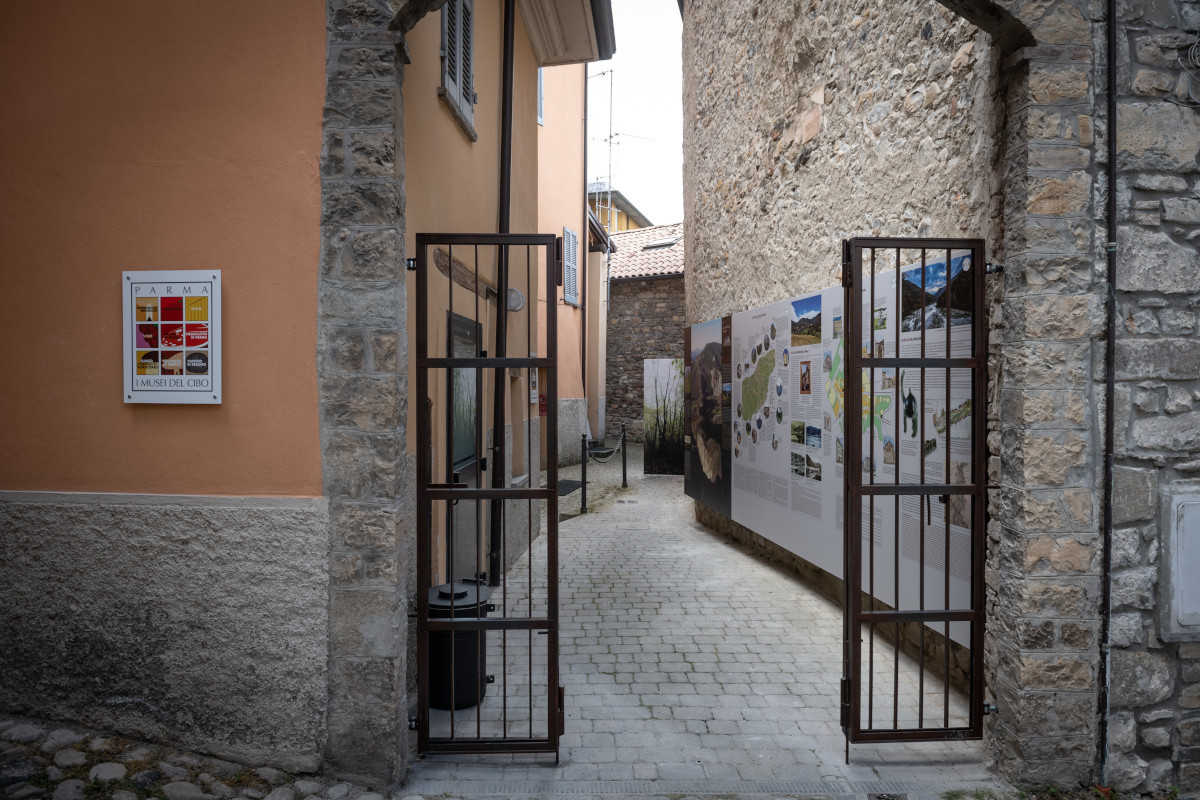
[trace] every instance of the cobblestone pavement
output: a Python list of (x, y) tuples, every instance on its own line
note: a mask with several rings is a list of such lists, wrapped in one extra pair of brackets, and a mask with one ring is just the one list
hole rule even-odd
[[(564, 521), (560, 527), (561, 659), (567, 721), (558, 765), (545, 756), (431, 756), (417, 761), (407, 787), (423, 795), (467, 796), (565, 794), (572, 795), (832, 795), (901, 794), (930, 796), (952, 789), (1007, 789), (987, 771), (980, 742), (854, 745), (848, 765), (838, 718), (842, 650), (841, 610), (776, 565), (753, 556), (696, 522), (680, 477), (642, 475), (640, 447), (629, 446), (629, 489), (620, 489), (620, 458), (606, 465), (589, 464), (589, 513)], [(507, 719), (509, 736), (542, 729), (545, 685), (538, 640), (523, 633), (489, 639), (489, 671), (497, 677), (482, 705), (455, 713), (457, 727), (474, 735), (477, 725), (484, 735), (500, 735)], [(545, 537), (535, 543), (531, 561), (515, 566), (498, 598), (511, 609), (528, 610), (528, 588), (532, 586), (535, 613), (544, 602)], [(915, 666), (901, 658), (900, 681), (915, 682)], [(578, 514), (578, 491), (563, 499), (563, 512)], [(891, 662), (875, 666), (891, 683)], [(448, 733), (448, 711), (433, 722)], [(564, 469), (563, 477), (578, 477), (578, 466)], [(953, 695), (952, 713), (961, 710), (962, 699)]]
[[(620, 459), (589, 467), (589, 512), (561, 524), (562, 683), (566, 692), (566, 727), (559, 764), (547, 756), (441, 756), (418, 759), (405, 786), (385, 794), (322, 776), (294, 776), (269, 767), (253, 768), (91, 730), (0, 714), (0, 788), (5, 800), (422, 800), (426, 798), (556, 797), (655, 800), (836, 797), (840, 800), (880, 795), (932, 800), (948, 790), (969, 790), (979, 798), (1012, 792), (986, 771), (979, 743), (855, 746), (847, 766), (837, 716), (841, 653), (840, 611), (778, 567), (754, 557), (695, 522), (679, 477), (641, 475), (641, 449), (634, 444), (629, 450), (629, 489), (620, 489)], [(499, 675), (480, 708), (455, 712), (460, 723), (509, 725), (510, 733), (539, 722), (538, 703), (529, 698), (544, 696), (544, 658), (537, 658), (540, 641), (513, 636), (508, 649), (493, 638), (488, 644), (489, 670)], [(499, 602), (537, 612), (545, 597), (545, 583), (527, 579), (544, 571), (546, 538), (540, 538), (530, 558), (511, 572)], [(563, 511), (577, 514), (579, 492), (564, 498)], [(564, 477), (579, 477), (577, 466), (564, 469)], [(507, 662), (507, 686), (499, 667)]]
[(254, 768), (144, 742), (139, 742), (77, 726), (64, 727), (43, 721), (11, 716), (0, 716), (0, 792), (9, 800), (196, 800), (385, 800), (383, 795), (371, 792), (364, 787), (315, 776), (295, 776), (270, 767)]

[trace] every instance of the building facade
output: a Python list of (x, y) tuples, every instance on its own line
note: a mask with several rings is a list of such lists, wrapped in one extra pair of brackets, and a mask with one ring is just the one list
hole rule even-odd
[[(1200, 786), (1198, 630), (1183, 620), (1178, 580), (1187, 562), (1178, 547), (1195, 530), (1180, 520), (1179, 503), (1195, 496), (1200, 444), (1200, 345), (1195, 315), (1200, 289), (1197, 217), (1200, 85), (1188, 55), (1200, 27), (1200, 5), (1182, 0), (1151, 4), (966, 0), (880, 4), (837, 0), (815, 5), (684, 3), (686, 278), (689, 325), (841, 282), (841, 240), (853, 236), (982, 237), (990, 260), (1004, 269), (987, 279), (990, 339), (986, 682), (998, 714), (987, 717), (986, 735), (997, 771), (1021, 785), (1105, 783), (1122, 792)], [(1115, 37), (1115, 82), (1108, 81), (1109, 32)], [(728, 529), (732, 523), (702, 508), (701, 520)]]
[(607, 437), (620, 437), (622, 422), (629, 440), (642, 441), (644, 434), (644, 360), (648, 358), (676, 358), (684, 349), (685, 310), (683, 224), (677, 223), (615, 233), (612, 237), (616, 250), (612, 253), (609, 266), (611, 298), (608, 317), (608, 336), (611, 346), (606, 364), (609, 405)]
[[(585, 229), (586, 209), (582, 154), (583, 63), (612, 52), (611, 17), (569, 3), (334, 0), (327, 3), (214, 3), (186, 11), (145, 3), (16, 11), (0, 37), (7, 77), (0, 88), (11, 111), (0, 125), (4, 247), (22, 268), (4, 271), (4, 291), (17, 311), (6, 319), (2, 363), (20, 381), (6, 382), (0, 404), (9, 431), (0, 479), (0, 578), (8, 597), (0, 621), (0, 706), (6, 710), (80, 722), (241, 760), (301, 771), (319, 769), (381, 785), (399, 780), (412, 750), (408, 731), (414, 672), (409, 612), (414, 603), (416, 430), (414, 389), (415, 278), (405, 267), (419, 233), (538, 232), (542, 223)], [(122, 270), (222, 270), (222, 397), (210, 405), (128, 404), (122, 394)], [(525, 378), (500, 424), (485, 433), (526, 443), (539, 437), (537, 400)], [(545, 138), (538, 123), (538, 67), (552, 75), (552, 110), (565, 120)], [(23, 330), (43, 327), (52, 306), (65, 322), (37, 348), (25, 348)], [(439, 321), (431, 339), (448, 341), (448, 295), (428, 298)], [(520, 461), (517, 447), (503, 477), (509, 485), (540, 466)], [(20, 64), (49, 57), (55, 67), (19, 82)], [(504, 82), (506, 10), (512, 16), (510, 93)], [(543, 195), (542, 172), (562, 174), (562, 197)], [(504, 150), (505, 95), (511, 98), (510, 148)], [(557, 302), (541, 293), (525, 299), (534, 309)], [(455, 255), (433, 266), (455, 276)], [(439, 445), (431, 455), (442, 467), (451, 453)], [(560, 349), (577, 347), (579, 334), (568, 331)]]

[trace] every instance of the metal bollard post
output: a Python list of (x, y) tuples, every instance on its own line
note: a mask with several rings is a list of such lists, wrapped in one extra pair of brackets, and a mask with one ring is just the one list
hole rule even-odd
[(587, 513), (586, 501), (587, 487), (587, 462), (588, 458), (587, 441), (587, 434), (581, 434), (582, 452), (582, 469), (581, 508), (580, 514)]
[(627, 470), (626, 447), (626, 423), (622, 421), (621, 428), (621, 437), (620, 444), (622, 456), (622, 488), (627, 488)]

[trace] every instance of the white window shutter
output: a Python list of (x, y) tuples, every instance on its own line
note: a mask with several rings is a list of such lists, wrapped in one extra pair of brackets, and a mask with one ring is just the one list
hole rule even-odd
[(577, 235), (569, 228), (563, 227), (563, 240), (564, 302), (574, 305), (578, 305), (577, 271), (578, 267), (577, 256)]

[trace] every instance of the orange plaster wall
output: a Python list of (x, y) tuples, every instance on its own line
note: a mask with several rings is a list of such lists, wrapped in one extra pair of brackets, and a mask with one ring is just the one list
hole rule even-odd
[[(539, 128), (538, 144), (540, 167), (539, 177), (538, 220), (540, 231), (562, 236), (564, 226), (570, 228), (578, 235), (578, 260), (580, 284), (587, 266), (587, 237), (585, 195), (584, 134), (586, 69), (583, 64), (543, 68), (543, 126)], [(559, 355), (558, 393), (560, 398), (580, 398), (584, 396), (581, 357), (581, 334), (583, 313), (579, 308), (562, 303), (563, 290), (560, 286), (553, 307), (557, 315)], [(589, 317), (594, 296), (589, 285), (585, 300), (589, 305)]]
[[(479, 98), (474, 110), (474, 127), (479, 139), (473, 143), (437, 95), (441, 80), (440, 44), (441, 12), (427, 13), (406, 36), (412, 62), (404, 68), (404, 144), (407, 254), (414, 255), (417, 233), (494, 233), (498, 230), (502, 55), (502, 4), (489, 2), (475, 4), (474, 89)], [(539, 168), (536, 111), (537, 67), (518, 8), (514, 29), (513, 118), (510, 227), (512, 233), (537, 233), (538, 189)], [(445, 306), (431, 296), (431, 347), (445, 341), (444, 324)], [(411, 356), (416, 356), (416, 281), (411, 279), (408, 285), (408, 332)], [(407, 446), (410, 452), (416, 449), (416, 398), (410, 395)], [(510, 333), (509, 352), (515, 354), (526, 347), (523, 329), (516, 321)], [(529, 414), (527, 404), (511, 409), (514, 419)], [(457, 311), (473, 317), (474, 311), (457, 304)], [(416, 393), (415, 373), (410, 375), (410, 391)], [(531, 342), (535, 351), (539, 349), (537, 333)], [(472, 255), (461, 255), (462, 260), (473, 263)], [(541, 285), (536, 275), (532, 285)]]
[[(208, 0), (199, 4), (152, 0), (99, 0), (87, 3), (9, 4), (0, 33), (0, 250), (4, 255), (0, 292), (5, 309), (0, 322), (0, 415), (5, 431), (0, 457), (0, 490), (316, 496), (322, 494), (315, 359), (320, 196), (318, 162), (325, 83), (325, 3), (288, 0)], [(219, 406), (126, 405), (122, 401), (121, 270), (210, 269), (223, 270), (224, 402)]]

